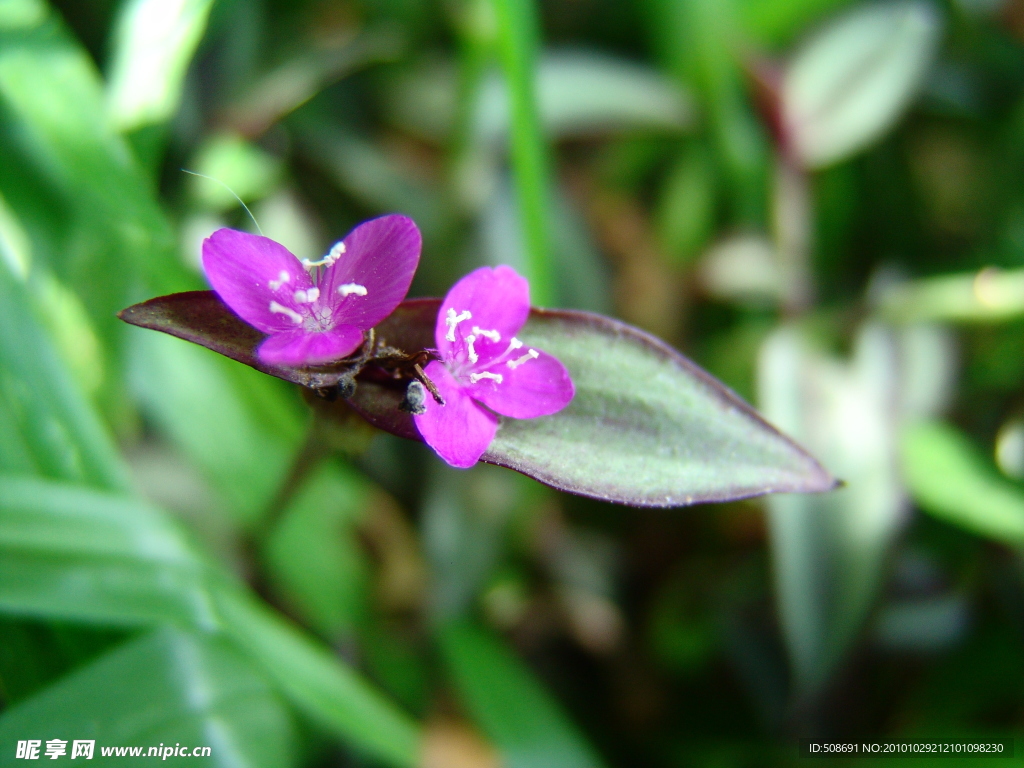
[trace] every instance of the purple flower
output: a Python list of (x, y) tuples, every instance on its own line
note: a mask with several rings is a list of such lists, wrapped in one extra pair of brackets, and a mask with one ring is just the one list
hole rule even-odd
[(435, 328), (435, 341), (442, 360), (429, 363), (425, 370), (446, 403), (442, 405), (427, 396), (424, 413), (413, 416), (421, 436), (448, 464), (465, 468), (475, 464), (494, 438), (498, 425), (498, 414), (514, 418), (530, 418), (553, 414), (569, 404), (575, 389), (566, 368), (553, 356), (523, 344), (515, 336), (527, 321), (530, 307), (528, 282), (508, 266), (478, 268), (455, 284), (442, 302)]
[(422, 238), (413, 220), (399, 215), (387, 215), (365, 222), (354, 229), (320, 261), (299, 260), (283, 246), (271, 239), (226, 228), (218, 230), (203, 242), (202, 261), (207, 278), (219, 297), (243, 320), (269, 336), (258, 348), (258, 356), (264, 363), (291, 366), (330, 364), (349, 355), (363, 343), (363, 332), (385, 319), (405, 297), (418, 263)]

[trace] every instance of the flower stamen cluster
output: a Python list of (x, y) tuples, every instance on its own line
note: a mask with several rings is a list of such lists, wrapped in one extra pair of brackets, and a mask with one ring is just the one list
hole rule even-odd
[(445, 310), (446, 322), (449, 328), (445, 339), (455, 342), (453, 357), (449, 361), (449, 367), (456, 379), (468, 377), (471, 384), (486, 379), (501, 385), (504, 379), (502, 374), (489, 370), (504, 363), (510, 369), (514, 369), (527, 362), (539, 358), (540, 353), (535, 349), (529, 349), (527, 353), (516, 359), (508, 359), (511, 354), (525, 345), (514, 335), (503, 353), (488, 360), (484, 365), (480, 365), (480, 356), (475, 347), (476, 342), (482, 338), (494, 343), (500, 343), (502, 337), (500, 331), (493, 329), (483, 329), (475, 324), (470, 334), (463, 334), (460, 338), (455, 335), (460, 332), (457, 327), (464, 319), (471, 319), (472, 315), (470, 311), (464, 310), (460, 313), (451, 307)]
[(567, 371), (556, 358), (532, 347), (517, 355), (526, 345), (516, 336), (529, 316), (529, 291), (527, 281), (508, 266), (495, 268), (483, 267), (466, 276), (453, 287), (442, 303), (435, 328), (435, 340), (440, 358), (428, 364), (424, 373), (440, 393), (444, 402), (427, 399), (413, 417), (423, 438), (446, 461), (454, 466), (467, 467), (477, 462), (492, 440), (499, 426), (498, 415), (522, 419), (552, 414), (562, 408), (573, 398), (574, 389)]
[[(344, 251), (343, 246), (333, 259), (330, 254), (320, 261), (312, 262), (307, 259), (302, 260), (301, 266), (306, 269), (309, 279), (315, 284), (311, 287), (295, 290), (291, 294), (292, 301), (299, 306), (297, 310), (283, 305), (275, 299), (269, 302), (270, 313), (286, 315), (295, 325), (300, 325), (310, 333), (331, 331), (337, 324), (346, 314), (342, 303), (329, 297), (325, 301), (321, 301), (320, 281), (324, 279), (326, 273), (320, 271), (320, 267), (333, 265)], [(347, 283), (337, 287), (337, 293), (343, 300), (350, 296), (365, 297), (369, 294), (365, 286), (354, 283)], [(268, 285), (275, 294), (286, 289), (285, 285), (292, 281), (292, 275), (286, 270), (281, 270), (277, 280), (270, 281)], [(332, 250), (332, 254), (336, 252), (337, 244)]]

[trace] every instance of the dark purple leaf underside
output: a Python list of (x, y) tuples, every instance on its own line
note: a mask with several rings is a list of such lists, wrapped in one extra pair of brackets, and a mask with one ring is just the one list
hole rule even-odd
[(350, 369), (344, 361), (330, 366), (308, 367), (291, 367), (266, 364), (259, 360), (255, 351), (267, 336), (241, 320), (213, 291), (192, 291), (158, 297), (126, 308), (119, 313), (119, 318), (132, 325), (163, 332), (203, 346), (260, 371), (306, 387), (317, 388), (332, 387)]
[[(586, 496), (638, 506), (682, 506), (699, 502), (732, 500), (774, 492), (819, 492), (833, 489), (836, 480), (799, 446), (773, 428), (730, 390), (663, 342), (616, 320), (585, 312), (534, 310), (520, 336), (525, 343), (552, 353), (568, 367), (578, 393), (569, 407), (551, 417), (523, 420), (505, 419), (483, 460), (522, 472), (556, 488)], [(127, 322), (192, 341), (259, 370), (306, 387), (331, 388), (351, 368), (345, 362), (315, 369), (263, 365), (254, 352), (264, 337), (233, 314), (212, 292), (191, 292), (157, 298), (125, 309), (120, 316)], [(371, 364), (362, 370), (354, 396), (346, 402), (373, 425), (405, 438), (420, 439), (410, 416), (398, 409), (407, 381)], [(408, 300), (376, 328), (378, 342), (411, 353), (433, 346), (433, 328), (440, 302), (436, 299)]]

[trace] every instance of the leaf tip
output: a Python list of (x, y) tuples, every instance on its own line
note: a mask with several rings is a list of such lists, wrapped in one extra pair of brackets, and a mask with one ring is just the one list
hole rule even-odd
[(134, 324), (133, 319), (134, 309), (139, 305), (132, 305), (117, 312), (115, 317), (129, 324)]

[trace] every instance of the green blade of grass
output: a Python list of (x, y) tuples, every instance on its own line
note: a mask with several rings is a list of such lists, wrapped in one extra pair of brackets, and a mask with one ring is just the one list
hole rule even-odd
[(535, 65), (538, 33), (536, 15), (532, 0), (494, 0), (498, 24), (498, 47), (503, 70), (508, 84), (511, 120), (510, 145), (520, 219), (527, 254), (527, 277), (531, 283), (532, 304), (540, 306), (551, 306), (554, 297), (551, 263), (551, 244), (548, 218), (550, 173), (547, 152), (538, 115), (535, 87)]

